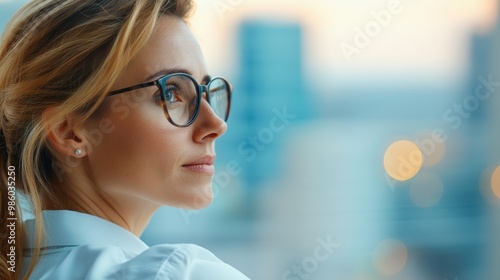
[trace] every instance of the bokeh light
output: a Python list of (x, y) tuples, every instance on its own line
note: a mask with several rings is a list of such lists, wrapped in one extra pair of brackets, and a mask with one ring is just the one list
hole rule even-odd
[(421, 173), (413, 179), (410, 185), (410, 196), (413, 202), (417, 205), (421, 207), (429, 207), (433, 206), (438, 203), (441, 199), (443, 195), (444, 189), (443, 184), (441, 180), (437, 175), (430, 173)]
[(491, 178), (491, 187), (494, 194), (495, 194), (496, 198), (500, 199), (500, 166), (498, 166), (494, 171)]
[(398, 141), (390, 145), (387, 149), (384, 156), (384, 166), (387, 173), (393, 178), (400, 181), (404, 181), (408, 180), (412, 178), (418, 173), (422, 166), (423, 157), (421, 151), (418, 146), (414, 143), (406, 140), (401, 140), (403, 141)]
[(380, 243), (377, 247), (374, 254), (374, 263), (376, 268), (381, 274), (386, 275), (394, 275), (401, 271), (407, 263), (408, 257), (408, 251), (406, 246), (401, 241), (397, 240), (385, 240)]

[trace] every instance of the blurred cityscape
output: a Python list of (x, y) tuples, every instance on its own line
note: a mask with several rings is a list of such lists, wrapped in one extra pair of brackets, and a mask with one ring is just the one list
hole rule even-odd
[[(336, 279), (359, 280), (396, 279), (434, 280), (500, 279), (500, 151), (497, 147), (500, 140), (500, 97), (497, 92), (500, 86), (500, 23), (485, 33), (470, 32), (467, 79), (440, 82), (415, 79), (393, 80), (390, 74), (344, 81), (336, 85), (328, 102), (318, 97), (318, 86), (312, 86), (304, 66), (304, 29), (300, 22), (259, 17), (242, 19), (236, 30), (238, 73), (232, 77), (234, 93), (228, 132), (217, 143), (217, 171), (214, 177), (214, 203), (205, 210), (189, 211), (165, 207), (159, 210), (141, 238), (150, 245), (162, 243), (195, 243), (205, 247), (253, 279)], [(405, 157), (402, 151), (393, 152), (389, 147), (403, 139), (419, 147), (420, 157)], [(400, 162), (413, 161), (407, 171), (399, 181), (387, 161), (393, 154)], [(4, 19), (16, 9), (1, 9), (0, 19)]]

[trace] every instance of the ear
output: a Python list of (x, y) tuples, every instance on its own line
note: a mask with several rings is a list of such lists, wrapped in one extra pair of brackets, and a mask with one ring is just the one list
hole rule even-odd
[[(83, 158), (87, 153), (87, 145), (83, 133), (79, 133), (81, 129), (75, 126), (77, 118), (75, 115), (71, 114), (58, 121), (53, 125), (48, 128), (48, 134), (47, 141), (52, 148), (63, 155), (79, 158)], [(54, 110), (58, 109), (55, 107), (49, 107), (44, 110), (42, 117), (45, 121), (50, 116), (54, 114)]]

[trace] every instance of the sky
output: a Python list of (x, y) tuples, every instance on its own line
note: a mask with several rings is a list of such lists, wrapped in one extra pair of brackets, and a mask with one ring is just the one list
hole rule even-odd
[[(327, 80), (333, 72), (337, 77), (349, 77), (365, 72), (407, 73), (445, 78), (459, 78), (465, 74), (471, 34), (488, 32), (496, 21), (498, 0), (352, 0), (199, 0), (197, 10), (191, 21), (192, 28), (199, 39), (209, 66), (215, 67), (216, 71), (237, 72), (237, 65), (231, 62), (237, 61), (237, 25), (244, 19), (262, 19), (277, 22), (300, 22), (303, 27), (304, 45), (304, 65), (310, 78)], [(340, 46), (345, 43), (355, 46), (354, 41), (357, 28), (362, 30), (374, 20), (373, 14), (387, 9), (394, 1), (400, 3), (399, 13), (391, 15), (391, 19), (371, 40), (369, 45), (348, 59)]]
[[(309, 79), (331, 80), (332, 74), (339, 79), (345, 77), (355, 77), (361, 73), (406, 73), (413, 75), (425, 75), (447, 79), (464, 77), (468, 64), (467, 58), (470, 44), (470, 34), (486, 32), (494, 25), (498, 9), (498, 0), (321, 0), (196, 0), (197, 8), (190, 21), (191, 27), (200, 42), (210, 69), (227, 76), (238, 75), (237, 29), (240, 22), (245, 19), (260, 19), (275, 22), (299, 22), (303, 27), (305, 72)], [(373, 37), (369, 37), (370, 42), (365, 48), (357, 48), (358, 52), (347, 55), (345, 45), (356, 47), (355, 38), (358, 30), (366, 30), (367, 26), (374, 23), (373, 13), (379, 13), (395, 3), (399, 3), (399, 13), (391, 15), (390, 21)], [(0, 0), (0, 18), (4, 19), (14, 8), (27, 0)]]

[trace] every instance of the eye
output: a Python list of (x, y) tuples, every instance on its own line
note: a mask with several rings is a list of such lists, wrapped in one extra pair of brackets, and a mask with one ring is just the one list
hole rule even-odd
[(165, 98), (165, 102), (171, 106), (175, 106), (183, 104), (186, 100), (186, 96), (185, 98), (182, 88), (179, 85), (175, 84), (167, 84), (166, 87)]
[(165, 101), (168, 102), (172, 103), (176, 101), (178, 101), (177, 100), (179, 93), (178, 89), (174, 86), (169, 85), (166, 89), (165, 97)]

